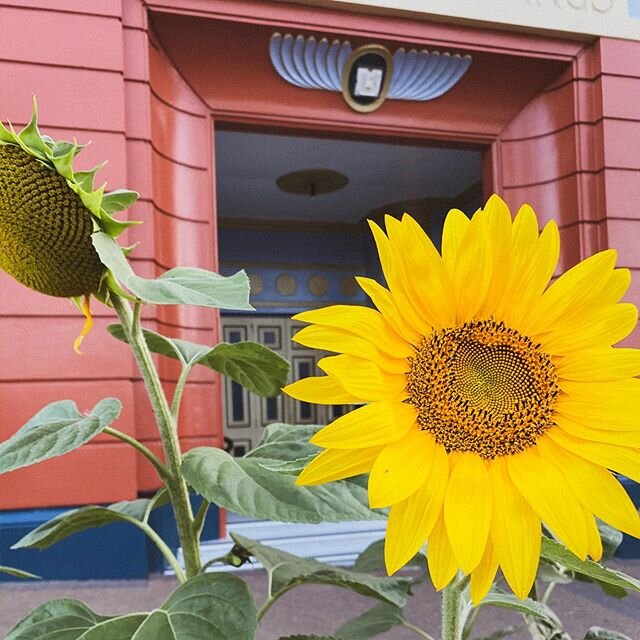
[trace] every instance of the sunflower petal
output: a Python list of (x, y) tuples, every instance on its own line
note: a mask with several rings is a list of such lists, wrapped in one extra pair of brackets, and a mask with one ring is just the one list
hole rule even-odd
[(361, 277), (356, 277), (356, 281), (383, 316), (405, 340), (411, 344), (419, 344), (422, 335), (408, 323), (399, 311), (390, 291), (371, 278)]
[(555, 411), (560, 415), (573, 421), (591, 428), (616, 431), (630, 431), (637, 430), (640, 410), (639, 406), (629, 406), (621, 400), (620, 407), (615, 402), (597, 401), (586, 401), (582, 399), (575, 399), (569, 396), (560, 396), (554, 404)]
[(575, 352), (561, 359), (556, 366), (557, 373), (561, 379), (585, 382), (608, 382), (640, 375), (640, 349), (604, 347)]
[(448, 460), (447, 455), (443, 448), (438, 446), (435, 450), (435, 454), (426, 481), (415, 493), (405, 500), (391, 506), (387, 527), (385, 543), (385, 564), (389, 575), (393, 574), (413, 558), (425, 542), (440, 516), (448, 479)]
[(585, 521), (582, 512), (582, 507), (568, 486), (562, 475), (554, 466), (530, 448), (516, 455), (509, 456), (507, 461), (509, 474), (513, 483), (533, 509), (550, 528), (559, 539), (576, 555), (582, 559), (586, 558), (588, 541)]
[(410, 325), (422, 335), (429, 333), (432, 327), (427, 322), (417, 311), (406, 291), (404, 268), (401, 252), (397, 246), (391, 242), (378, 225), (369, 219), (369, 225), (373, 234), (385, 278), (396, 306)]
[(522, 323), (526, 320), (531, 308), (537, 301), (548, 284), (555, 270), (559, 257), (560, 245), (559, 232), (555, 221), (548, 222), (537, 240), (537, 221), (532, 210), (525, 206), (519, 212), (514, 224), (513, 233), (514, 239), (508, 287), (496, 313), (512, 326), (522, 329)]
[(458, 257), (459, 250), (470, 224), (470, 220), (465, 213), (458, 209), (451, 209), (447, 214), (444, 223), (442, 237), (442, 257), (450, 273), (452, 272)]
[(448, 537), (459, 565), (464, 573), (469, 573), (475, 569), (483, 557), (490, 529), (493, 501), (486, 462), (474, 453), (451, 454), (453, 464), (444, 504), (444, 516)]
[(354, 334), (375, 345), (381, 350), (395, 357), (406, 357), (413, 354), (414, 349), (406, 340), (400, 337), (379, 311), (367, 307), (346, 305), (335, 305), (306, 311), (293, 316), (294, 320), (330, 327), (335, 327)]
[(479, 310), (479, 315), (487, 317), (493, 314), (505, 293), (508, 283), (512, 244), (512, 224), (510, 211), (506, 203), (494, 193), (487, 202), (484, 208), (485, 215), (484, 222), (486, 229), (487, 237), (491, 239), (493, 261), (491, 268), (492, 275), (486, 296)]
[(374, 508), (385, 507), (403, 501), (417, 491), (425, 482), (436, 454), (437, 445), (432, 435), (415, 427), (405, 437), (384, 447), (381, 452), (371, 470), (368, 487), (370, 507)]
[(604, 250), (580, 262), (560, 276), (543, 294), (538, 305), (530, 311), (527, 323), (527, 333), (534, 335), (544, 331), (549, 324), (569, 317), (578, 315), (584, 306), (590, 306), (607, 284), (613, 271), (617, 255), (615, 250)]
[(317, 485), (344, 479), (365, 473), (370, 470), (381, 450), (381, 447), (371, 447), (354, 450), (338, 450), (328, 449), (320, 453), (301, 473), (296, 480), (297, 485), (306, 486)]
[(595, 519), (593, 515), (588, 510), (584, 510), (583, 512), (586, 524), (588, 537), (588, 545), (587, 552), (593, 561), (597, 562), (602, 558), (603, 552), (603, 548), (601, 536)]
[(490, 539), (486, 546), (485, 552), (481, 561), (474, 571), (471, 573), (470, 588), (472, 602), (475, 607), (479, 606), (481, 602), (487, 594), (493, 584), (498, 567), (498, 561), (497, 556)]
[(383, 370), (373, 362), (350, 355), (345, 354), (336, 356), (325, 357), (318, 361), (317, 366), (338, 381), (340, 385), (350, 393), (364, 401), (391, 400), (396, 400), (402, 396), (406, 385), (406, 379), (404, 375), (392, 374)]
[(496, 554), (506, 580), (516, 595), (522, 599), (527, 597), (535, 579), (539, 560), (541, 541), (541, 526), (540, 519), (514, 485), (510, 478), (505, 458), (495, 458), (490, 465), (489, 470), (494, 500), (494, 505), (491, 535)]
[(311, 376), (292, 383), (283, 388), (283, 392), (297, 400), (304, 402), (323, 404), (350, 404), (361, 403), (360, 399), (345, 390), (335, 379), (330, 376)]
[[(430, 325), (441, 328), (455, 323), (455, 302), (445, 265), (432, 242), (417, 222), (409, 214), (404, 214), (401, 222), (389, 217), (385, 218), (390, 239), (397, 246), (401, 248), (400, 257), (405, 264), (405, 273), (409, 275), (406, 281), (409, 296)], [(418, 273), (420, 277), (412, 277)]]
[(555, 414), (554, 419), (556, 426), (571, 435), (581, 439), (604, 443), (619, 445), (625, 447), (640, 448), (640, 430), (630, 431), (625, 431), (597, 429), (585, 426), (561, 415)]
[(351, 449), (374, 446), (382, 446), (406, 436), (410, 428), (416, 423), (417, 413), (413, 406), (405, 403), (376, 402), (356, 409), (338, 418), (315, 434), (311, 439), (311, 443), (324, 448)]
[(458, 565), (449, 542), (442, 514), (436, 523), (427, 542), (427, 558), (429, 571), (432, 582), (436, 590), (440, 591), (448, 585), (456, 574), (458, 569)]
[(551, 439), (542, 436), (536, 443), (541, 456), (552, 463), (562, 474), (573, 492), (581, 503), (589, 512), (617, 529), (634, 536), (640, 538), (640, 517), (633, 503), (618, 481), (604, 468), (572, 454), (559, 446)]
[(547, 434), (556, 444), (576, 455), (608, 469), (622, 474), (635, 481), (640, 483), (640, 450), (632, 448), (602, 443), (591, 442), (574, 437), (559, 429), (550, 429)]
[(292, 341), (307, 347), (328, 351), (344, 353), (374, 361), (382, 368), (393, 373), (405, 373), (409, 367), (406, 358), (397, 358), (381, 352), (369, 341), (337, 328), (318, 325), (311, 325), (300, 330), (292, 337)]
[(456, 318), (459, 323), (470, 321), (477, 313), (484, 301), (488, 291), (492, 276), (493, 258), (487, 232), (483, 224), (481, 215), (476, 215), (468, 225), (468, 229), (462, 241), (456, 249), (456, 262), (448, 265), (456, 300)]
[(572, 352), (593, 348), (601, 348), (615, 344), (630, 334), (636, 326), (638, 318), (638, 312), (636, 306), (627, 302), (596, 308), (592, 311), (584, 314), (580, 319), (568, 324), (562, 329), (558, 329), (541, 336), (536, 336), (545, 352), (554, 355), (566, 355)]

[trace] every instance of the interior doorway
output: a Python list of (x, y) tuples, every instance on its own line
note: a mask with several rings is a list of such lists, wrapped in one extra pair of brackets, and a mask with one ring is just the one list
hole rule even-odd
[[(291, 363), (291, 381), (320, 373), (316, 363), (324, 354), (293, 343), (290, 338), (300, 326), (290, 316), (306, 309), (337, 304), (368, 304), (353, 276), (362, 275), (382, 279), (367, 219), (383, 224), (385, 213), (399, 216), (406, 211), (412, 214), (439, 247), (445, 213), (455, 206), (471, 212), (483, 202), (481, 148), (432, 144), (422, 141), (378, 139), (285, 130), (270, 130), (217, 124), (215, 135), (216, 190), (220, 271), (225, 275), (245, 267), (252, 283), (252, 302), (258, 313), (222, 315), (222, 337), (226, 342), (257, 341), (277, 351)], [(284, 397), (264, 399), (253, 396), (236, 383), (226, 381), (223, 397), (225, 443), (235, 455), (243, 455), (259, 443), (264, 428), (271, 423), (326, 424), (351, 408), (346, 406), (315, 406)]]

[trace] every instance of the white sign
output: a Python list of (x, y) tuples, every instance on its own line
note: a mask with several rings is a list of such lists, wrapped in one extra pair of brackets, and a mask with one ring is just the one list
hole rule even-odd
[(605, 36), (640, 40), (640, 0), (328, 0), (306, 0), (304, 4), (343, 5), (358, 5), (402, 13), (408, 12), (434, 18), (452, 18), (457, 22), (462, 22), (471, 26), (487, 26), (506, 25), (540, 31), (591, 36)]
[(359, 96), (374, 97), (374, 98), (379, 96), (381, 87), (383, 74), (382, 69), (376, 68), (373, 69), (361, 67), (357, 69), (356, 83), (354, 91), (354, 95)]

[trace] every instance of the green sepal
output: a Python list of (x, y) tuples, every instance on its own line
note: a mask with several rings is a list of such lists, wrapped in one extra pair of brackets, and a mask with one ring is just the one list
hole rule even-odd
[(83, 190), (88, 191), (92, 191), (94, 187), (94, 179), (97, 172), (105, 166), (108, 163), (105, 161), (95, 166), (93, 169), (86, 171), (75, 172), (75, 179), (77, 183)]
[(37, 122), (37, 117), (38, 113), (37, 106), (37, 102), (34, 95), (33, 102), (33, 109), (30, 121), (25, 128), (21, 130), (17, 136), (18, 140), (26, 151), (33, 150), (37, 151), (41, 156), (46, 158), (51, 151), (43, 139), (38, 129)]
[(139, 193), (135, 191), (126, 189), (119, 189), (105, 194), (102, 201), (102, 207), (105, 212), (110, 213), (127, 209), (135, 203), (139, 197)]
[[(9, 144), (21, 147), (23, 150), (66, 179), (69, 186), (79, 197), (94, 219), (95, 231), (102, 231), (115, 238), (130, 226), (141, 223), (137, 221), (118, 221), (109, 214), (113, 211), (122, 210), (132, 205), (137, 198), (137, 193), (129, 190), (118, 190), (105, 194), (105, 184), (94, 190), (94, 179), (97, 172), (105, 163), (99, 165), (88, 171), (74, 173), (73, 164), (74, 157), (87, 145), (80, 145), (76, 142), (54, 141), (51, 137), (40, 133), (37, 122), (38, 111), (35, 96), (31, 120), (28, 125), (18, 133), (9, 122), (9, 129), (0, 122), (0, 146)], [(102, 204), (106, 198), (106, 207)]]

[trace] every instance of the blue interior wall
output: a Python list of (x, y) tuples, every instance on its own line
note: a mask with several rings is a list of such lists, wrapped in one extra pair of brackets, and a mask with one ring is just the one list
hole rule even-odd
[[(292, 314), (311, 307), (335, 304), (365, 304), (365, 296), (360, 289), (352, 286), (353, 275), (365, 275), (365, 253), (366, 247), (361, 227), (352, 225), (346, 226), (344, 230), (334, 226), (324, 228), (317, 225), (296, 229), (250, 228), (227, 227), (223, 225), (219, 230), (218, 237), (220, 272), (227, 276), (240, 268), (245, 268), (253, 280), (251, 302), (260, 313)], [(284, 276), (293, 289), (284, 293), (279, 285)], [(321, 284), (321, 293), (311, 285)], [(259, 285), (254, 284), (257, 277)]]
[(363, 263), (363, 235), (361, 231), (354, 232), (354, 228), (350, 225), (347, 232), (331, 229), (318, 231), (314, 228), (307, 230), (286, 230), (262, 228), (238, 228), (221, 226), (218, 233), (219, 258), (221, 264), (236, 263), (246, 264), (265, 263), (273, 264), (282, 263), (308, 264), (351, 265)]

